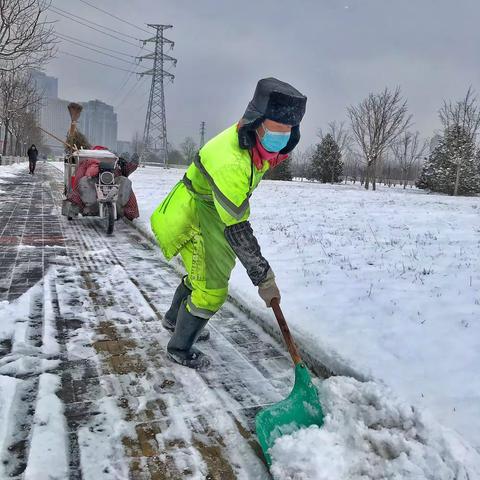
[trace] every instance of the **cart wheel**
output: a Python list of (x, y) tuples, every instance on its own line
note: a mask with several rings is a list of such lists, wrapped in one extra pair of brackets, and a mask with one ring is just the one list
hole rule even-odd
[(114, 213), (114, 207), (112, 203), (106, 203), (104, 207), (105, 207), (105, 216), (107, 224), (107, 229), (106, 231), (107, 235), (111, 235), (113, 233), (115, 220)]

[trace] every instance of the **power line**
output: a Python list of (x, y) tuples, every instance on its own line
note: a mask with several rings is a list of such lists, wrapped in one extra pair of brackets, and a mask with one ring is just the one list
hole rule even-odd
[(72, 43), (76, 45), (90, 50), (100, 54), (105, 55), (118, 60), (129, 65), (136, 66), (137, 66), (137, 64), (132, 62), (129, 62), (119, 57), (113, 55), (109, 53), (100, 51), (100, 50), (90, 47), (74, 41), (73, 40), (65, 39), (67, 41)]
[[(102, 34), (123, 42), (127, 44), (132, 45), (136, 47), (138, 47), (138, 45), (108, 33), (94, 27), (88, 24), (75, 19), (56, 11), (52, 10), (52, 7), (48, 7), (52, 12), (56, 14), (64, 17), (72, 21), (80, 24), (89, 28)], [(152, 53), (151, 51), (148, 52)]]
[(102, 34), (123, 42), (127, 44), (132, 45), (136, 47), (138, 47), (138, 45), (123, 39), (117, 36), (108, 33), (94, 27), (88, 24), (70, 17), (66, 15), (56, 11), (51, 8), (53, 7), (49, 7), (50, 10), (54, 13), (70, 20), (77, 23), (87, 27)]
[[(140, 104), (136, 107), (138, 108), (133, 109), (132, 112), (133, 113), (140, 112), (138, 111), (142, 110), (146, 108), (146, 105), (142, 103), (138, 103)], [(149, 93), (147, 92), (146, 92), (144, 93)]]
[[(122, 83), (120, 87), (112, 97), (111, 96), (112, 100), (111, 103), (113, 103), (114, 99), (118, 97), (123, 89), (128, 83), (134, 72), (130, 72), (130, 73), (125, 74), (122, 80)], [(137, 53), (136, 58), (141, 51), (143, 47), (144, 46), (142, 46)]]
[(115, 108), (118, 109), (133, 92), (134, 90), (141, 85), (144, 79), (145, 78), (140, 79), (137, 79), (136, 83), (133, 83), (131, 87), (125, 94), (120, 101), (116, 104)]
[(76, 37), (71, 36), (63, 33), (60, 33), (56, 32), (55, 34), (63, 39), (68, 40), (73, 40), (98, 48), (111, 52), (132, 58), (137, 58), (135, 57), (138, 56), (138, 52), (136, 56), (135, 56), (121, 52), (117, 50), (112, 49), (93, 43), (85, 41)]
[(142, 41), (138, 38), (125, 33), (118, 32), (118, 30), (113, 29), (104, 25), (102, 25), (90, 20), (83, 17), (67, 11), (58, 7), (50, 6), (49, 8), (58, 13), (57, 10), (63, 13), (82, 20), (87, 22), (96, 26), (115, 33), (120, 33), (124, 36), (132, 39), (135, 40)]
[(119, 96), (123, 89), (128, 83), (130, 80), (130, 79), (135, 72), (128, 72), (124, 77), (124, 79), (120, 87), (111, 98), (112, 98), (111, 103), (113, 103), (116, 97), (117, 98)]
[(134, 27), (141, 31), (145, 32), (150, 34), (151, 32), (136, 25), (113, 14), (94, 5), (93, 5), (85, 0), (79, 0), (83, 3), (97, 10), (107, 14), (112, 17), (124, 23)]
[(140, 72), (133, 71), (129, 70), (119, 67), (107, 64), (93, 60), (67, 52), (62, 50), (58, 50), (58, 52), (63, 54), (67, 56), (73, 57), (89, 62), (101, 65), (107, 67), (130, 73), (132, 73), (139, 74)]
[(116, 109), (118, 110), (118, 109), (125, 101), (128, 97), (138, 85), (140, 81), (138, 78), (135, 83), (133, 83), (130, 89), (125, 93), (121, 99), (115, 106)]

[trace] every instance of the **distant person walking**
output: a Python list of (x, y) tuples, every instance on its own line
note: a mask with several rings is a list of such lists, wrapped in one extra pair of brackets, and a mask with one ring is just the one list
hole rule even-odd
[(30, 148), (29, 148), (27, 152), (29, 160), (29, 173), (33, 175), (35, 170), (36, 164), (38, 157), (38, 151), (35, 145), (33, 143)]

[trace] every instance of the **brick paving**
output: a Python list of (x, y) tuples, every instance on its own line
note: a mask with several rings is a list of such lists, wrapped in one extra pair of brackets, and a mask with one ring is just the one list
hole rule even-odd
[[(284, 348), (271, 339), (234, 306), (228, 304), (210, 321), (211, 339), (201, 346), (212, 360), (212, 367), (199, 374), (173, 364), (166, 358), (165, 349), (169, 336), (158, 321), (166, 310), (179, 280), (178, 274), (164, 262), (157, 249), (130, 227), (118, 221), (113, 236), (107, 237), (98, 219), (86, 218), (69, 222), (59, 215), (62, 186), (60, 172), (50, 165), (39, 163), (34, 177), (21, 173), (0, 184), (0, 191), (1, 299), (12, 301), (39, 281), (43, 288), (32, 301), (28, 321), (29, 343), (41, 347), (46, 308), (53, 319), (61, 352), (55, 356), (62, 362), (53, 372), (61, 378), (61, 389), (56, 393), (64, 404), (68, 438), (69, 480), (89, 478), (170, 479), (191, 478), (199, 464), (203, 464), (201, 478), (224, 480), (239, 478), (264, 479), (269, 477), (253, 432), (254, 416), (261, 407), (286, 397), (292, 385), (292, 366)], [(25, 417), (8, 448), (12, 455), (6, 468), (14, 479), (25, 470), (28, 458), (30, 427), (35, 406), (38, 375), (31, 375), (22, 382), (23, 397), (16, 413)], [(129, 429), (120, 435), (112, 430), (110, 401)], [(0, 361), (10, 353), (11, 345), (0, 343)], [(45, 291), (50, 303), (46, 306)]]
[(25, 163), (25, 171), (0, 183), (0, 300), (14, 300), (43, 278), (45, 272), (51, 262), (55, 260), (58, 255), (65, 255), (65, 248), (60, 219), (56, 210), (51, 185), (53, 179), (51, 170), (39, 162), (39, 168), (34, 176), (28, 174), (28, 165)]

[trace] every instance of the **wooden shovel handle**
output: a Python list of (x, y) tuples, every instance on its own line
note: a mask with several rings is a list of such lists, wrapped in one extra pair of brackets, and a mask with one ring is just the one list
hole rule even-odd
[(302, 360), (299, 354), (295, 344), (284, 316), (280, 306), (278, 298), (273, 298), (271, 302), (271, 306), (273, 310), (289, 352), (294, 363), (296, 365), (302, 362)]

